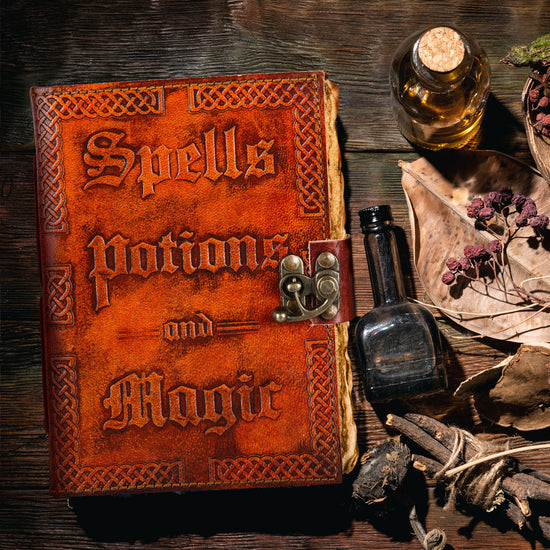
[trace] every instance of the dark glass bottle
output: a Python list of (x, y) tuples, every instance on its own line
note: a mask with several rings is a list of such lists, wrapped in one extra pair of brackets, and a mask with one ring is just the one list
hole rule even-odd
[(374, 308), (360, 319), (356, 328), (356, 343), (366, 397), (372, 402), (430, 394), (445, 388), (447, 383), (441, 339), (436, 320), (428, 308), (410, 301), (406, 298), (391, 210), (388, 205), (379, 205), (359, 211), (374, 300)]

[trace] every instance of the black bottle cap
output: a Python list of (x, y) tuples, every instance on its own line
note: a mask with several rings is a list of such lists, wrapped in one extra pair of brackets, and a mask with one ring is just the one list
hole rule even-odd
[(376, 205), (363, 209), (358, 212), (362, 228), (365, 229), (374, 225), (391, 223), (393, 219), (390, 205)]

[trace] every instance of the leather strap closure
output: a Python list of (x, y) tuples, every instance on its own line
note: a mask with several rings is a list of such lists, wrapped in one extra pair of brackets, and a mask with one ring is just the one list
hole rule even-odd
[(308, 245), (309, 271), (301, 257), (293, 254), (285, 256), (281, 261), (279, 267), (280, 278), (279, 285), (281, 305), (273, 311), (273, 319), (280, 323), (310, 320), (314, 324), (334, 324), (350, 320), (354, 314), (351, 260), (351, 238), (339, 240), (311, 241)]
[(309, 241), (309, 256), (311, 265), (314, 265), (319, 255), (325, 252), (329, 252), (335, 255), (338, 259), (339, 264), (340, 286), (340, 306), (336, 316), (328, 320), (321, 317), (316, 317), (312, 319), (312, 323), (318, 325), (334, 324), (349, 321), (355, 316), (355, 309), (353, 283), (353, 273), (351, 237), (348, 236), (342, 239), (332, 240)]

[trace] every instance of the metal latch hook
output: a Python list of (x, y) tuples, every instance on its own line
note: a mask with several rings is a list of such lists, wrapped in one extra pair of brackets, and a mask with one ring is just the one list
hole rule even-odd
[(322, 252), (317, 258), (315, 264), (315, 273), (310, 277), (304, 274), (304, 261), (297, 255), (289, 255), (284, 257), (280, 264), (280, 281), (279, 286), (281, 298), (281, 306), (273, 311), (273, 319), (280, 323), (306, 320), (318, 317), (329, 320), (336, 316), (340, 308), (340, 279), (338, 258), (332, 252)]

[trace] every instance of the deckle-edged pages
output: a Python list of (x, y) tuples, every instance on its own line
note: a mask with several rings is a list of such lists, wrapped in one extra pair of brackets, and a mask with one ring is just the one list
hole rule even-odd
[(279, 263), (286, 254), (297, 254), (311, 264), (310, 242), (345, 240), (343, 190), (336, 133), (337, 89), (319, 72), (32, 88), (31, 93), (36, 139), (37, 218), (42, 284), (42, 317), (45, 400), (50, 446), (51, 492), (56, 495), (336, 483), (353, 466), (357, 454), (350, 396), (350, 371), (347, 353), (347, 323), (275, 322), (271, 312), (280, 304)]

